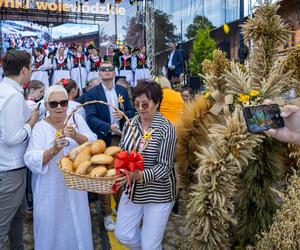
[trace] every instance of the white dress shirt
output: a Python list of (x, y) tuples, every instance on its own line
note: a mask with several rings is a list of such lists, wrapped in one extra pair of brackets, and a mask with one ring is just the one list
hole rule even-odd
[(23, 96), (23, 90), (21, 86), (15, 81), (7, 77), (6, 76), (0, 84), (0, 171), (4, 171), (16, 169), (25, 166), (23, 158), (27, 145), (28, 139), (31, 134), (31, 128), (28, 122), (31, 116), (31, 112)]
[(169, 70), (173, 65), (172, 62), (175, 51), (176, 50), (173, 50), (169, 57), (168, 66)]
[[(115, 89), (115, 85), (114, 84), (111, 90), (107, 89), (103, 83), (102, 84), (106, 98), (108, 103), (115, 106), (116, 107), (118, 107), (118, 99), (117, 94)], [(109, 110), (110, 114), (111, 124), (116, 124), (119, 128), (120, 126), (120, 124), (118, 119), (114, 118), (112, 114), (113, 114), (114, 110), (111, 106), (109, 106)]]

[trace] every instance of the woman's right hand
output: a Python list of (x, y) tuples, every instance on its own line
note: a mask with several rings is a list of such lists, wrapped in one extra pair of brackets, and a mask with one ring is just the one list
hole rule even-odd
[(54, 145), (55, 150), (59, 151), (58, 152), (60, 151), (69, 143), (64, 134), (60, 134), (62, 135), (57, 136), (55, 140)]

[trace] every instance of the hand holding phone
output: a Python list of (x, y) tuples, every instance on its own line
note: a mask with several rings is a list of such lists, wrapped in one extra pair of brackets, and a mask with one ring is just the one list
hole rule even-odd
[(276, 104), (273, 104), (269, 105), (265, 105), (253, 106), (245, 107), (243, 110), (245, 121), (247, 125), (248, 131), (251, 133), (260, 133), (267, 130), (272, 129), (280, 128), (284, 127), (284, 123), (283, 119), (280, 114), (281, 112), (279, 106)]

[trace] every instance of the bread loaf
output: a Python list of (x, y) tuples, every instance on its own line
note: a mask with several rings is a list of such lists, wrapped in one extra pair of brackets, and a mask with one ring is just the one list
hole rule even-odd
[(112, 156), (104, 154), (100, 154), (92, 156), (91, 161), (94, 164), (106, 165), (111, 164), (114, 160), (114, 158)]
[(67, 157), (63, 157), (60, 162), (61, 166), (61, 169), (68, 172), (74, 172), (73, 167), (73, 162)]
[(79, 152), (74, 161), (74, 170), (76, 170), (80, 164), (86, 161), (90, 160), (91, 156), (90, 148), (88, 147), (86, 148), (85, 148), (81, 151)]
[(106, 148), (106, 143), (102, 140), (95, 140), (97, 141), (93, 142), (90, 148), (91, 148), (91, 154), (96, 155), (96, 154), (100, 154), (104, 152)]
[(91, 142), (86, 142), (81, 145), (74, 148), (70, 151), (68, 155), (69, 155), (69, 158), (73, 161), (74, 161), (76, 157), (79, 153), (81, 151), (85, 148), (90, 146), (93, 143)]
[(92, 171), (91, 170), (90, 176), (95, 177), (101, 177), (106, 176), (104, 175), (108, 172), (107, 171), (106, 167), (102, 165), (102, 166), (95, 167)]
[(86, 175), (90, 175), (91, 171), (94, 169), (95, 165), (90, 165), (92, 166), (89, 166), (86, 172)]
[(87, 160), (89, 161), (85, 161), (79, 165), (75, 172), (76, 174), (81, 175), (85, 175), (87, 173), (87, 169), (92, 165), (91, 161)]
[(113, 156), (118, 153), (121, 152), (121, 148), (117, 146), (110, 146), (109, 148), (108, 146), (104, 152), (104, 154), (105, 154)]
[(114, 169), (109, 169), (106, 174), (105, 176), (108, 177), (112, 177), (116, 175), (116, 170)]

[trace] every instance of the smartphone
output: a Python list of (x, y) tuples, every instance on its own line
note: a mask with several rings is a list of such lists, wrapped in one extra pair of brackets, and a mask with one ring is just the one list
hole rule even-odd
[(260, 133), (269, 129), (273, 129), (280, 128), (284, 127), (284, 121), (282, 117), (280, 115), (280, 109), (278, 105), (277, 104), (273, 104), (271, 105), (266, 105), (252, 106), (246, 107), (243, 109), (243, 113), (248, 130), (251, 133)]

